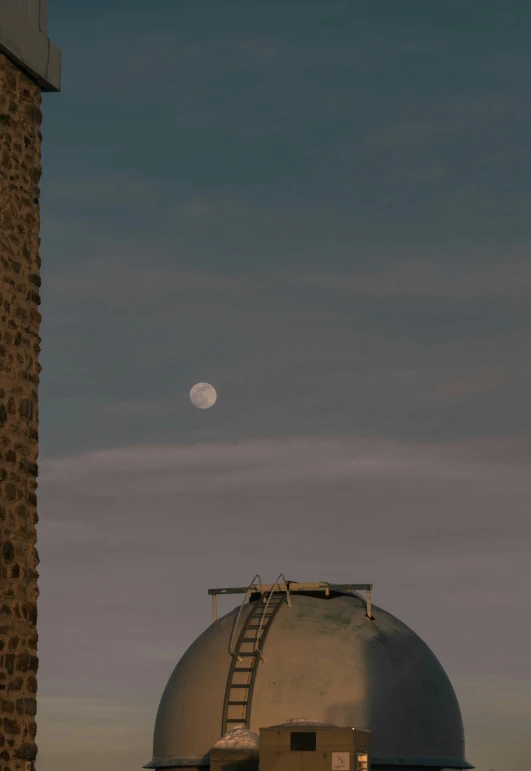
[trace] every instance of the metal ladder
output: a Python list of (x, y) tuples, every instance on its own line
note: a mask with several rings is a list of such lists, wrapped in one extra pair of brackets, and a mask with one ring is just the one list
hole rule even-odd
[[(265, 662), (263, 648), (270, 628), (281, 606), (285, 601), (291, 608), (290, 587), (281, 573), (268, 595), (261, 591), (261, 585), (254, 584), (257, 575), (248, 588), (234, 625), (229, 647), (232, 658), (228, 676), (222, 715), (222, 737), (232, 727), (239, 724), (249, 727), (253, 690), (260, 661)], [(256, 601), (241, 630), (235, 646), (233, 646), (233, 638), (246, 599), (253, 591), (261, 594), (260, 600)], [(284, 581), (284, 590), (279, 583), (281, 577)]]

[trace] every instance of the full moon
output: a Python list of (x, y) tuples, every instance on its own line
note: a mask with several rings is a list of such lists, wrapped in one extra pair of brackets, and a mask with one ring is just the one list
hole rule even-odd
[(194, 385), (190, 391), (190, 400), (194, 406), (200, 409), (207, 409), (213, 406), (217, 399), (217, 394), (215, 388), (208, 383), (202, 382)]

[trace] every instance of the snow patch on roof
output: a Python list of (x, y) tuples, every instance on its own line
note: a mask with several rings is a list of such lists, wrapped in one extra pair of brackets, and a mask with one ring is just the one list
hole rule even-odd
[(259, 736), (255, 733), (251, 731), (242, 723), (236, 726), (229, 731), (213, 745), (212, 749), (227, 749), (258, 750), (259, 744)]

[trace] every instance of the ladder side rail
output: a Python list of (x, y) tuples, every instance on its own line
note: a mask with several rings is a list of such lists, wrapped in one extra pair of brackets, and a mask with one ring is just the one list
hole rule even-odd
[[(248, 702), (246, 710), (246, 726), (250, 729), (250, 719), (252, 706), (252, 702), (255, 684), (260, 662), (261, 660), (264, 661), (261, 650), (255, 657), (254, 664), (249, 683), (249, 688), (247, 692), (247, 696)], [(278, 602), (274, 608), (273, 612), (265, 625), (261, 641), (262, 643), (262, 650), (274, 620), (281, 607), (281, 602)]]
[(275, 589), (278, 583), (276, 582), (270, 592), (267, 599), (262, 612), (260, 619), (259, 625), (256, 636), (257, 640), (254, 648), (255, 652), (259, 652), (258, 642), (260, 635), (262, 631), (263, 624), (268, 607), (273, 594)]
[(261, 653), (258, 643), (259, 643), (260, 636), (262, 629), (264, 619), (271, 600), (276, 587), (281, 591), (279, 582), (280, 578), (283, 578), (288, 605), (291, 606), (291, 602), (288, 585), (284, 575), (281, 573), (278, 577), (269, 594), (263, 610), (257, 634), (257, 639), (254, 650)]
[[(239, 622), (245, 601), (249, 598), (252, 587), (257, 588), (257, 585), (261, 587), (262, 583), (261, 577), (257, 573), (247, 588), (246, 592), (243, 598), (236, 618), (233, 626), (229, 643), (229, 652), (231, 656), (235, 656), (235, 651), (233, 647), (234, 636)], [(256, 584), (256, 579), (259, 579), (259, 585)]]
[[(230, 696), (232, 689), (236, 665), (241, 661), (236, 649), (238, 649), (238, 653), (241, 646), (241, 642), (247, 633), (247, 625), (249, 618), (243, 625), (236, 644), (236, 648), (233, 645), (234, 638), (245, 602), (250, 595), (253, 588), (257, 589), (262, 586), (262, 581), (260, 575), (256, 574), (251, 583), (250, 583), (244, 596), (232, 629), (229, 644), (229, 652), (232, 657), (228, 675), (224, 699), (222, 715), (222, 736), (226, 734), (228, 720)], [(256, 582), (258, 578), (259, 583)]]
[[(239, 654), (243, 639), (247, 633), (247, 626), (252, 613), (251, 613), (242, 627), (236, 645), (236, 652), (232, 657), (228, 675), (223, 706), (222, 719), (222, 736), (226, 734), (227, 728), (228, 717), (229, 711), (229, 705), (231, 692), (233, 688), (235, 672), (237, 666), (241, 661)], [(255, 664), (258, 657), (256, 655), (255, 660)], [(241, 723), (246, 722), (242, 720)]]

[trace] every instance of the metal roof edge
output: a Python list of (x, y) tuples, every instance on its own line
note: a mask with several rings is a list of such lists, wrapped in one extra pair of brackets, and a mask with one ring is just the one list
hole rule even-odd
[(210, 766), (210, 758), (208, 753), (207, 755), (200, 757), (166, 757), (154, 758), (147, 764), (142, 767), (145, 769), (155, 769), (176, 768), (174, 767), (183, 768)]
[(7, 4), (7, 0), (0, 0), (0, 51), (21, 69), (34, 79), (44, 92), (58, 92), (61, 88), (61, 52), (49, 39), (41, 29)]
[[(444, 757), (413, 757), (415, 758), (393, 756), (395, 757), (375, 757), (371, 758), (371, 766), (381, 766), (416, 767), (444, 769), (469, 770), (476, 768), (463, 759)], [(206, 767), (210, 766), (210, 756), (208, 754), (202, 757), (171, 757), (155, 758), (147, 764), (142, 767), (145, 769), (152, 769), (156, 771), (166, 769), (179, 768)]]
[(380, 766), (426, 767), (463, 770), (466, 769), (474, 769), (475, 767), (462, 758), (450, 757), (407, 757), (396, 756), (392, 757), (371, 757), (371, 765)]

